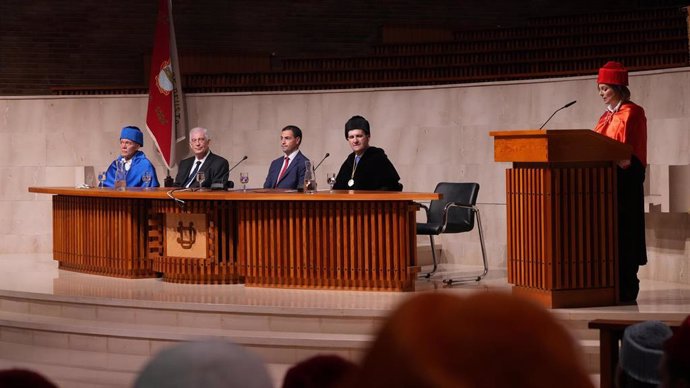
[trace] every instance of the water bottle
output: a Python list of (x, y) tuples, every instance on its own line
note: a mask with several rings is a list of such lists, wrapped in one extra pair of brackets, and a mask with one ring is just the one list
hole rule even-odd
[(315, 193), (317, 189), (317, 185), (314, 167), (311, 161), (305, 161), (304, 189), (304, 193)]
[(124, 191), (126, 186), (126, 179), (125, 160), (121, 158), (116, 161), (115, 182), (115, 188), (118, 190)]

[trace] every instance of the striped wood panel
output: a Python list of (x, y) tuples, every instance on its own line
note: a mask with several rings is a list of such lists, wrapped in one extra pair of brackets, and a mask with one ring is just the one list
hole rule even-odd
[(56, 195), (53, 199), (53, 245), (54, 259), (58, 261), (61, 269), (125, 278), (155, 277), (150, 262), (145, 255), (146, 201), (138, 199), (93, 198)]
[(322, 201), (318, 202), (296, 201), (263, 201), (259, 202), (239, 201), (238, 206), (238, 256), (246, 265), (245, 285), (269, 287), (326, 288), (369, 290), (391, 290), (402, 291), (413, 290), (418, 270), (416, 252), (415, 215), (418, 205), (408, 201)]
[(606, 166), (597, 167), (521, 168), (510, 169), (506, 171), (508, 234), (508, 281), (514, 285), (543, 290), (578, 290), (616, 287), (615, 267), (617, 252), (616, 239), (617, 223), (615, 208), (615, 177), (613, 168)]
[[(153, 270), (163, 273), (163, 279), (170, 282), (206, 284), (217, 283), (236, 283), (240, 281), (240, 270), (236, 259), (235, 244), (236, 238), (235, 233), (234, 202), (226, 201), (187, 201), (184, 210), (171, 201), (152, 200), (150, 204), (149, 217), (150, 227), (148, 232), (149, 242), (149, 256), (153, 261)], [(182, 213), (189, 213), (206, 214), (208, 222), (207, 256), (202, 259), (168, 256), (165, 251), (164, 231), (165, 219), (165, 214)]]

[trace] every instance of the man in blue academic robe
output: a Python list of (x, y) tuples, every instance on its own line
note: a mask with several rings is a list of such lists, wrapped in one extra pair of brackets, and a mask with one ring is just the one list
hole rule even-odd
[[(122, 129), (120, 137), (120, 155), (110, 165), (106, 173), (106, 179), (103, 185), (105, 187), (115, 187), (116, 172), (118, 167), (118, 163), (122, 163), (124, 168), (126, 185), (128, 187), (158, 187), (159, 185), (155, 169), (153, 165), (139, 148), (143, 146), (143, 134), (139, 128), (134, 126), (127, 126)], [(143, 177), (147, 171), (150, 178), (149, 182)]]

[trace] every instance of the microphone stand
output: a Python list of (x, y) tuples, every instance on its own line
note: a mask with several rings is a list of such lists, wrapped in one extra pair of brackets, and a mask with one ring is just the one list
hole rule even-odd
[(316, 166), (314, 169), (314, 171), (316, 171), (326, 158), (330, 156), (329, 152), (328, 154), (327, 152), (324, 157), (322, 159)]
[(245, 155), (241, 160), (231, 167), (223, 177), (221, 183), (212, 183), (211, 188), (213, 190), (221, 190), (226, 188), (227, 180), (228, 182), (230, 172), (235, 168), (241, 163), (249, 157)]
[(563, 109), (567, 108), (578, 102), (575, 100), (568, 103), (562, 107), (553, 112), (551, 116), (539, 127), (539, 130), (543, 129), (544, 127), (556, 113)]

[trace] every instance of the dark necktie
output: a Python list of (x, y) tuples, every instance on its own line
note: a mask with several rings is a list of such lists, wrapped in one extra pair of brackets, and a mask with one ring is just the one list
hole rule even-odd
[(196, 161), (195, 167), (191, 173), (183, 186), (185, 188), (189, 186), (194, 180), (201, 164), (201, 161)]
[(274, 188), (277, 187), (278, 183), (284, 174), (289, 164), (289, 157), (285, 156), (287, 157), (284, 157), (284, 164), (277, 178)]

